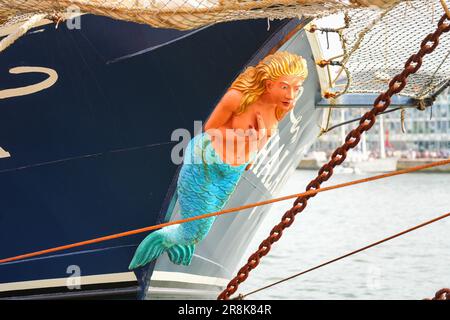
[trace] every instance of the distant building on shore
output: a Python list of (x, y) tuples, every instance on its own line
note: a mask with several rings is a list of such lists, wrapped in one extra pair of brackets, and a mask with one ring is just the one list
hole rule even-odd
[[(448, 89), (438, 96), (433, 106), (423, 111), (413, 108), (405, 108), (403, 126), (406, 132), (402, 132), (401, 111), (396, 111), (378, 116), (377, 122), (356, 148), (355, 153), (363, 153), (369, 158), (382, 158), (393, 155), (402, 158), (416, 159), (421, 158), (448, 158), (450, 154), (450, 93)], [(321, 136), (314, 145), (310, 148), (309, 153), (316, 152), (325, 152), (327, 155), (340, 145), (349, 131), (357, 126), (358, 122), (353, 123), (339, 127)], [(342, 109), (334, 108), (329, 127), (359, 117), (369, 109), (366, 108), (348, 108)], [(379, 134), (381, 129), (384, 134)]]

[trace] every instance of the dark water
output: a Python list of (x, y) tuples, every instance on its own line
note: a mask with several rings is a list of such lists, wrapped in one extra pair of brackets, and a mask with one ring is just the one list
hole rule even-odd
[[(309, 201), (306, 209), (296, 219), (293, 225), (284, 232), (283, 236), (241, 286), (239, 292), (244, 294), (347, 253), (444, 214), (450, 212), (450, 174), (415, 173), (321, 193)], [(368, 250), (250, 296), (246, 299), (421, 299), (433, 296), (438, 289), (450, 286), (450, 217)], [(275, 204), (251, 248), (254, 250), (291, 205), (291, 200)], [(316, 176), (314, 171), (297, 170), (283, 188), (279, 195), (286, 195), (303, 191), (310, 180)], [(361, 178), (369, 175), (355, 174), (335, 174), (323, 187)]]

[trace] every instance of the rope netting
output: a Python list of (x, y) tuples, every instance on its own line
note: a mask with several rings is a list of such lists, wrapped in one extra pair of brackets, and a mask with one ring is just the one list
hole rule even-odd
[[(378, 10), (356, 9), (347, 12), (350, 19), (348, 27), (343, 30), (343, 37), (346, 47), (344, 55), (340, 60), (346, 67), (351, 75), (351, 81), (347, 93), (378, 93), (383, 91), (392, 77), (401, 72), (404, 63), (418, 44), (420, 44), (429, 31), (431, 26), (436, 24), (442, 14), (442, 8), (440, 0), (417, 0), (413, 1), (402, 1), (390, 9), (382, 11)], [(439, 45), (433, 53), (423, 63), (419, 72), (410, 76), (408, 83), (400, 94), (406, 96), (418, 99), (428, 98), (448, 82), (450, 73), (450, 37), (445, 37), (440, 40)]]
[(0, 24), (22, 21), (35, 14), (47, 13), (51, 14), (55, 13), (64, 14), (69, 7), (78, 7), (81, 12), (107, 16), (117, 19), (149, 24), (154, 27), (184, 29), (191, 29), (220, 22), (247, 19), (266, 18), (284, 18), (304, 16), (315, 17), (353, 8), (373, 6), (379, 8), (386, 8), (399, 1), (397, 0), (269, 0), (0, 0)]

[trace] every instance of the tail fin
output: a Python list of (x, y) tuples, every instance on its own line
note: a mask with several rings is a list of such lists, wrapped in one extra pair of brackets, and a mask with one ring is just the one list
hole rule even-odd
[(144, 239), (138, 247), (130, 264), (129, 267), (130, 270), (135, 269), (141, 267), (158, 258), (167, 248), (164, 231), (163, 233), (162, 230), (158, 230), (153, 232)]
[(174, 264), (190, 265), (195, 248), (195, 244), (174, 244), (167, 240), (165, 230), (157, 230), (146, 237), (138, 247), (129, 266), (130, 270), (143, 266), (156, 259), (167, 250), (170, 259)]
[(178, 245), (180, 244), (174, 245), (168, 249), (168, 254), (171, 261), (176, 264), (179, 264), (187, 266), (190, 265), (193, 255), (195, 248), (195, 244), (180, 245)]

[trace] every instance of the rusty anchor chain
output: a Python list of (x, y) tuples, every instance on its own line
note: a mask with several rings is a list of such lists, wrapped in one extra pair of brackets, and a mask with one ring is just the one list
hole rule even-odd
[(445, 288), (438, 290), (433, 298), (427, 298), (423, 300), (450, 300), (450, 288)]
[[(439, 37), (444, 33), (450, 31), (450, 24), (445, 22), (449, 19), (445, 13), (439, 21), (437, 28), (434, 33), (430, 33), (425, 37), (420, 46), (420, 50), (409, 58), (405, 64), (404, 70), (390, 81), (388, 90), (378, 96), (374, 102), (374, 107), (361, 118), (359, 126), (351, 131), (347, 136), (344, 144), (336, 149), (332, 155), (331, 160), (319, 169), (317, 177), (310, 182), (306, 188), (306, 191), (319, 189), (322, 183), (328, 180), (333, 175), (333, 168), (343, 163), (349, 150), (353, 148), (359, 143), (362, 133), (369, 130), (376, 123), (376, 116), (387, 109), (391, 102), (391, 97), (395, 94), (399, 93), (406, 85), (406, 80), (408, 76), (418, 71), (422, 64), (422, 58), (427, 54), (433, 52), (439, 43)], [(221, 300), (228, 300), (237, 290), (239, 285), (247, 279), (250, 271), (256, 268), (259, 264), (261, 258), (268, 254), (273, 243), (277, 242), (281, 237), (285, 229), (292, 225), (296, 215), (304, 210), (307, 204), (308, 199), (314, 197), (316, 194), (306, 196), (302, 196), (296, 199), (292, 208), (283, 215), (281, 222), (272, 229), (269, 236), (261, 243), (257, 251), (252, 254), (245, 265), (239, 270), (237, 274), (229, 283), (222, 293), (217, 298)]]

